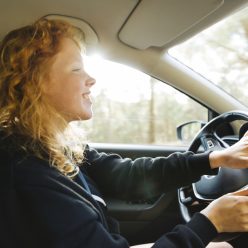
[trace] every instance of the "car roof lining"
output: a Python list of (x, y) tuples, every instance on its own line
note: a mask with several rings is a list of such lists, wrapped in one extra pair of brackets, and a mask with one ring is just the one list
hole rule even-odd
[[(224, 0), (189, 0), (185, 1), (177, 0), (144, 0), (139, 3), (126, 22), (119, 33), (119, 39), (130, 46), (140, 49), (145, 49), (152, 46), (161, 47), (170, 42), (182, 34), (204, 18), (216, 10), (224, 4)], [(180, 14), (180, 18), (176, 18), (174, 17)], [(173, 24), (167, 20), (173, 20), (174, 18)]]
[(86, 51), (90, 53), (98, 43), (98, 38), (96, 33), (94, 30), (88, 23), (81, 19), (69, 16), (63, 15), (54, 14), (50, 14), (45, 16), (44, 17), (44, 18), (54, 20), (60, 20), (68, 22), (72, 25), (80, 29), (84, 32), (85, 37), (85, 45), (87, 49)]
[[(171, 47), (189, 38), (195, 34), (211, 25), (217, 21), (223, 18), (223, 14), (226, 16), (240, 8), (247, 3), (247, 1), (239, 0), (234, 1), (232, 0), (189, 0), (185, 1), (177, 0), (155, 0), (151, 1), (147, 0), (142, 0), (136, 7), (134, 11), (130, 15), (121, 29), (119, 33), (119, 40), (129, 46), (137, 49), (144, 50), (150, 47), (167, 48)], [(173, 23), (168, 21), (174, 19)], [(178, 15), (181, 17), (174, 18)], [(192, 9), (194, 10), (192, 15)]]

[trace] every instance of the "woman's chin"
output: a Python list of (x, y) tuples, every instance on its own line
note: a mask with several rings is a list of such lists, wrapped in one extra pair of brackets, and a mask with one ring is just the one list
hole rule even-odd
[(77, 119), (78, 120), (87, 120), (91, 119), (93, 115), (92, 111), (88, 111), (90, 112), (85, 112), (80, 115)]
[(87, 114), (87, 116), (84, 112), (84, 115), (71, 116), (66, 118), (68, 122), (79, 121), (84, 121), (88, 120), (92, 118), (92, 112), (91, 114)]

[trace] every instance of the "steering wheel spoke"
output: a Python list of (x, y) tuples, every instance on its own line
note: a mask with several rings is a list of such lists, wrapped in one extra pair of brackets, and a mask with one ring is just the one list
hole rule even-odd
[(221, 139), (216, 133), (214, 133), (212, 134), (204, 135), (200, 137), (200, 141), (202, 146), (204, 149), (204, 151), (209, 151), (220, 150), (226, 148), (230, 147), (229, 146), (226, 142)]
[(213, 133), (213, 135), (217, 142), (218, 141), (220, 145), (219, 149), (220, 148), (221, 149), (230, 147), (230, 145), (222, 139), (215, 133)]
[(219, 140), (217, 140), (213, 135), (209, 135), (207, 136), (203, 136), (200, 138), (201, 144), (204, 149), (204, 151), (208, 151), (219, 150), (222, 148), (220, 143)]

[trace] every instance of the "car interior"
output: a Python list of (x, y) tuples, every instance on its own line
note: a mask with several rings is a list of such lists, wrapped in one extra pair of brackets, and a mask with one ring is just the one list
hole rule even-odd
[[(248, 120), (248, 103), (246, 104), (206, 78), (170, 55), (169, 50), (185, 42), (191, 38), (224, 19), (246, 8), (247, 17), (248, 0), (152, 0), (100, 0), (41, 0), (1, 0), (0, 5), (1, 12), (0, 19), (0, 37), (3, 38), (9, 31), (31, 23), (40, 18), (60, 19), (65, 20), (84, 30), (87, 49), (86, 55), (90, 57), (99, 54), (106, 60), (131, 67), (162, 83), (161, 87), (165, 84), (191, 99), (206, 109), (206, 120), (191, 119), (173, 126), (173, 131), (179, 141), (184, 139), (185, 131), (191, 123), (199, 125), (198, 129), (193, 128), (193, 135), (188, 143), (170, 143), (163, 139), (163, 132), (167, 132), (166, 121), (162, 125), (160, 133), (162, 141), (158, 143), (152, 142), (148, 144), (144, 142), (127, 143), (110, 141), (102, 142), (91, 138), (90, 145), (101, 152), (116, 153), (122, 156), (134, 159), (142, 156), (149, 157), (168, 156), (174, 152), (192, 151), (196, 153), (224, 148), (236, 143), (248, 128), (244, 125)], [(189, 220), (195, 212), (199, 211), (210, 202), (223, 194), (240, 189), (248, 185), (248, 170), (221, 170), (217, 177), (203, 176), (199, 182), (186, 186), (151, 199), (132, 201), (128, 202), (121, 199), (106, 199), (110, 214), (120, 222), (121, 234), (129, 241), (130, 245), (153, 242), (167, 231), (171, 230), (175, 225)], [(238, 234), (221, 235), (216, 241), (235, 239)], [(127, 122), (122, 121), (122, 127), (118, 132), (125, 130), (126, 126), (132, 125), (132, 120)], [(167, 116), (162, 113), (163, 106), (159, 106), (158, 113), (163, 121)], [(119, 93), (128, 98), (129, 91)], [(175, 96), (177, 102), (183, 102), (183, 98)], [(133, 110), (133, 115), (138, 115), (138, 111)], [(248, 62), (248, 57), (246, 53), (246, 69)], [(118, 88), (118, 75), (115, 83)], [(114, 120), (118, 115), (112, 114)], [(142, 132), (137, 128), (136, 133)], [(128, 88), (132, 92), (132, 85)], [(120, 114), (125, 115), (125, 110)], [(121, 134), (115, 134), (117, 138)]]

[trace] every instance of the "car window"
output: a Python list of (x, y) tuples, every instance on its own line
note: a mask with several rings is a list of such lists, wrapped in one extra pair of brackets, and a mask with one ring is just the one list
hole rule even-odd
[(247, 86), (248, 64), (248, 7), (245, 8), (213, 26), (207, 29), (196, 36), (181, 44), (169, 50), (169, 54), (171, 55), (220, 87), (239, 100), (248, 107), (248, 91), (246, 90)]
[(92, 120), (80, 122), (76, 124), (86, 130), (88, 141), (96, 143), (112, 143), (132, 144), (183, 145), (177, 138), (176, 131), (177, 126), (188, 121), (197, 120), (207, 121), (208, 110), (201, 105), (172, 87), (145, 74), (129, 67), (97, 58), (86, 57), (86, 68), (90, 74), (96, 78), (97, 84), (92, 88), (93, 112), (94, 114)]

